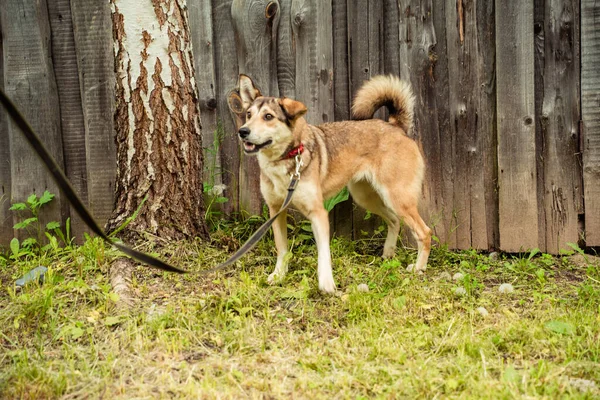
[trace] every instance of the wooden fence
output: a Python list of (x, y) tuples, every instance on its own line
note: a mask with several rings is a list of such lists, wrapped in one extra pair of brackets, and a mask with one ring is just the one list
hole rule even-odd
[[(600, 246), (600, 24), (600, 5), (592, 0), (538, 0), (520, 1), (464, 0), (187, 0), (195, 57), (208, 179), (226, 185), (227, 211), (259, 212), (261, 206), (256, 161), (242, 156), (225, 98), (236, 85), (238, 73), (251, 74), (264, 93), (299, 98), (309, 107), (307, 119), (314, 124), (349, 118), (351, 99), (364, 80), (379, 73), (391, 73), (411, 82), (417, 99), (415, 137), (421, 144), (427, 160), (427, 176), (422, 206), (426, 219), (442, 242), (453, 248), (500, 249), (513, 252), (535, 247), (553, 253), (584, 236), (589, 246)], [(112, 210), (115, 163), (113, 125), (114, 76), (110, 9), (107, 2), (92, 0), (0, 0), (0, 86), (14, 99), (43, 138), (97, 218), (104, 222)], [(0, 245), (14, 236), (14, 217), (8, 209), (11, 201), (20, 201), (33, 192), (58, 191), (46, 172), (4, 113), (0, 111)], [(346, 201), (334, 210), (332, 220), (335, 233), (358, 237), (380, 224)], [(64, 220), (72, 212), (59, 194), (45, 218)]]

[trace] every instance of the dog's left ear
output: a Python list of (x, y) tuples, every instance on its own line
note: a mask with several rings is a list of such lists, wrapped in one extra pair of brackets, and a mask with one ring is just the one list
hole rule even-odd
[(233, 91), (228, 95), (227, 100), (230, 111), (234, 113), (235, 114), (240, 115), (244, 114), (245, 110), (243, 106), (243, 102), (240, 96), (236, 91)]
[(279, 98), (279, 104), (284, 112), (288, 120), (292, 121), (304, 115), (307, 111), (307, 107), (302, 103), (298, 101), (287, 98)]
[(239, 92), (241, 97), (242, 103), (244, 110), (248, 108), (257, 97), (261, 97), (262, 95), (260, 91), (249, 76), (240, 73), (239, 80)]

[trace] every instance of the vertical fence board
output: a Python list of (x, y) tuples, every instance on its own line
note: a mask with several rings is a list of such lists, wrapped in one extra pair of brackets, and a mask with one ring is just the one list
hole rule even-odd
[(200, 115), (202, 130), (202, 142), (204, 149), (204, 173), (203, 177), (204, 183), (213, 186), (222, 182), (219, 152), (223, 135), (218, 128), (217, 120), (216, 81), (214, 68), (213, 39), (213, 27), (210, 3), (203, 0), (187, 0), (191, 39), (193, 47), (195, 75), (195, 80), (198, 90)]
[[(488, 221), (486, 217), (489, 211), (486, 200), (487, 183), (494, 179), (484, 167), (486, 155), (493, 150), (493, 130), (490, 123), (490, 113), (494, 98), (483, 89), (493, 78), (488, 68), (482, 66), (493, 64), (495, 58), (480, 50), (483, 45), (494, 46), (493, 41), (489, 39), (493, 26), (486, 17), (486, 13), (477, 9), (489, 9), (485, 1), (474, 3), (461, 0), (449, 0), (446, 7), (448, 53), (456, 56), (448, 58), (449, 74), (453, 79), (449, 81), (449, 107), (451, 126), (447, 135), (453, 138), (453, 163), (454, 167), (453, 212), (454, 234), (456, 238), (456, 247), (462, 249), (473, 247), (487, 250), (490, 246), (488, 239)], [(484, 17), (481, 22), (479, 16)]]
[(476, 68), (478, 76), (478, 88), (474, 88), (478, 106), (477, 129), (477, 137), (479, 153), (479, 158), (483, 172), (483, 195), (485, 199), (485, 207), (478, 208), (479, 213), (471, 217), (473, 221), (480, 220), (479, 224), (483, 224), (485, 219), (485, 237), (472, 236), (472, 246), (479, 249), (496, 249), (499, 245), (498, 196), (497, 140), (496, 119), (496, 64), (497, 60), (495, 50), (495, 9), (493, 0), (486, 1), (477, 2), (475, 17), (477, 21), (476, 25), (478, 41), (478, 62)]
[(225, 205), (225, 212), (229, 214), (239, 210), (239, 184), (240, 158), (240, 148), (235, 125), (228, 108), (227, 99), (228, 93), (236, 87), (238, 78), (238, 65), (234, 33), (231, 18), (231, 10), (232, 0), (212, 0), (212, 9), (213, 34), (216, 88), (217, 110), (218, 125), (223, 132), (223, 139), (220, 150), (222, 181), (226, 186), (224, 194), (229, 200)]
[[(370, 78), (383, 72), (383, 32), (382, 28), (383, 22), (383, 3), (365, 0), (348, 2), (347, 12), (349, 47), (349, 65), (350, 91), (352, 100), (360, 87)], [(356, 205), (353, 210), (353, 229), (355, 238), (363, 238), (362, 233), (372, 231), (382, 224), (382, 219), (374, 215), (366, 219), (366, 211)], [(373, 118), (384, 118), (384, 113), (379, 110)]]
[(100, 2), (93, 0), (71, 0), (71, 8), (74, 30), (74, 35), (79, 71), (79, 88), (83, 106), (83, 114), (85, 131), (87, 167), (87, 185), (89, 207), (97, 221), (102, 224), (106, 223), (113, 210), (114, 204), (114, 189), (116, 173), (116, 156), (114, 126), (115, 94), (115, 83), (111, 12), (108, 2)]
[(581, 170), (579, 164), (579, 68), (579, 31), (576, 22), (579, 18), (579, 3), (574, 0), (547, 0), (545, 6), (544, 40), (545, 46), (544, 66), (542, 75), (543, 83), (543, 95), (540, 125), (543, 145), (542, 152), (544, 184), (543, 208), (545, 219), (543, 235), (544, 251), (557, 253), (562, 249), (568, 249), (567, 243), (578, 241), (578, 215), (582, 210), (582, 193)]
[[(4, 40), (4, 72), (6, 93), (12, 99), (36, 132), (40, 135), (42, 141), (59, 165), (63, 166), (62, 147), (60, 133), (59, 106), (56, 85), (50, 55), (50, 29), (46, 1), (27, 0), (20, 2), (7, 2), (1, 14), (2, 19), (0, 23), (2, 27)], [(46, 189), (56, 195), (54, 201), (44, 208), (40, 221), (43, 225), (50, 221), (63, 221), (67, 211), (58, 188), (40, 160), (30, 147), (17, 127), (11, 121), (9, 128), (12, 182), (11, 201), (24, 201), (32, 192), (40, 196)]]
[[(334, 88), (334, 116), (336, 121), (348, 120), (350, 117), (350, 100), (349, 77), (348, 31), (347, 22), (347, 0), (332, 0), (333, 50), (333, 56), (334, 74), (333, 78)], [(353, 212), (353, 204), (351, 199), (338, 204), (334, 209), (333, 214), (333, 227), (332, 232), (338, 235), (351, 238), (353, 234), (353, 219), (350, 217)]]
[(582, 118), (584, 126), (583, 153), (583, 173), (585, 192), (585, 237), (587, 246), (600, 246), (600, 67), (600, 3), (594, 0), (581, 0), (581, 90)]
[[(280, 12), (279, 3), (265, 0), (233, 0), (231, 8), (231, 16), (236, 39), (239, 72), (250, 75), (255, 83), (260, 89), (263, 95), (278, 96), (276, 57), (276, 38)], [(241, 158), (241, 167), (239, 177), (239, 193), (240, 208), (254, 214), (261, 213), (262, 198), (260, 192), (259, 177), (260, 173), (256, 157), (252, 156)]]
[(448, 192), (451, 196), (452, 177), (451, 152), (451, 140), (448, 136), (447, 119), (444, 112), (447, 108), (448, 87), (445, 39), (444, 1), (436, 1), (434, 8), (434, 1), (401, 0), (399, 13), (400, 53), (400, 75), (402, 79), (411, 82), (415, 98), (415, 127), (412, 135), (422, 146), (426, 163), (426, 180), (421, 208), (425, 220), (440, 240), (451, 247), (455, 244), (451, 234), (450, 224), (446, 215), (451, 213), (451, 205), (447, 207)]
[[(52, 32), (52, 56), (60, 106), (60, 110), (62, 134), (62, 142), (64, 153), (65, 172), (73, 187), (84, 203), (88, 204), (85, 131), (82, 104), (80, 90), (79, 76), (70, 5), (70, 0), (48, 0), (48, 8), (50, 25)], [(72, 235), (82, 241), (84, 232), (89, 231), (72, 207), (70, 213)]]
[(397, 0), (384, 0), (383, 5), (383, 49), (383, 71), (387, 74), (391, 74), (399, 76), (400, 72), (399, 45), (399, 9)]
[[(11, 174), (10, 149), (8, 123), (8, 116), (3, 108), (0, 112), (0, 247), (5, 244), (8, 244), (14, 236), (11, 211), (9, 212), (11, 195)], [(0, 16), (0, 89), (4, 91), (4, 45), (5, 35), (1, 24), (2, 16)], [(4, 13), (1, 9), (0, 13)]]
[(308, 122), (316, 125), (334, 120), (333, 79), (332, 18), (331, 0), (292, 0), (291, 13), (292, 25), (296, 47), (296, 82), (295, 87), (296, 97), (306, 105), (308, 109), (306, 116)]
[(531, 248), (539, 247), (538, 232), (538, 197), (536, 191), (536, 164), (534, 92), (533, 28), (533, 4), (525, 2), (496, 2), (496, 49), (497, 59), (502, 61), (497, 64), (498, 155), (499, 181), (500, 247), (506, 251), (519, 251)]
[(277, 72), (279, 95), (283, 97), (296, 98), (295, 86), (296, 78), (296, 48), (294, 39), (292, 33), (292, 14), (291, 9), (293, 0), (280, 0), (280, 15), (277, 39)]

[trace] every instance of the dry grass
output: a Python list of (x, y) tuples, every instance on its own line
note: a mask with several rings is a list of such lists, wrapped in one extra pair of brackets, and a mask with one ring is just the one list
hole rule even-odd
[[(138, 300), (129, 312), (117, 311), (106, 272), (117, 253), (93, 239), (82, 246), (39, 256), (29, 256), (16, 262), (0, 261), (0, 326), (0, 398), (98, 398), (115, 399), (146, 398), (475, 398), (597, 398), (600, 394), (600, 268), (584, 255), (575, 260), (539, 255), (493, 259), (473, 251), (458, 253), (435, 249), (426, 275), (413, 275), (403, 269), (414, 257), (414, 251), (400, 250), (395, 260), (385, 262), (377, 256), (380, 239), (354, 243), (343, 240), (333, 241), (334, 274), (341, 292), (339, 296), (322, 296), (316, 289), (316, 251), (309, 239), (297, 241), (289, 276), (280, 286), (267, 286), (265, 278), (275, 262), (271, 241), (264, 241), (233, 270), (205, 276), (193, 273), (183, 276), (159, 273), (139, 266), (132, 288)], [(228, 255), (218, 247), (231, 244), (231, 232), (216, 234), (213, 246), (197, 243), (173, 243), (159, 251), (163, 257), (194, 272), (210, 268)], [(49, 265), (52, 274), (44, 285), (32, 285), (17, 293), (12, 284), (22, 273), (38, 265)], [(511, 283), (516, 291), (507, 295), (497, 291), (500, 283)], [(464, 273), (460, 283), (444, 278), (444, 274)], [(367, 294), (356, 289), (362, 282), (371, 288)], [(483, 306), (490, 314), (484, 317), (476, 309)], [(465, 295), (454, 294), (456, 287), (464, 287)], [(233, 236), (239, 236), (240, 230), (248, 227), (235, 227)]]

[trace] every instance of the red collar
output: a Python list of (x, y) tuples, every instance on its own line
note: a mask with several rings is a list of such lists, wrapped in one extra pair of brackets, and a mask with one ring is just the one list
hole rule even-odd
[(298, 155), (303, 153), (304, 149), (304, 146), (301, 142), (299, 146), (294, 148), (282, 157), (282, 159), (289, 159), (293, 158)]

